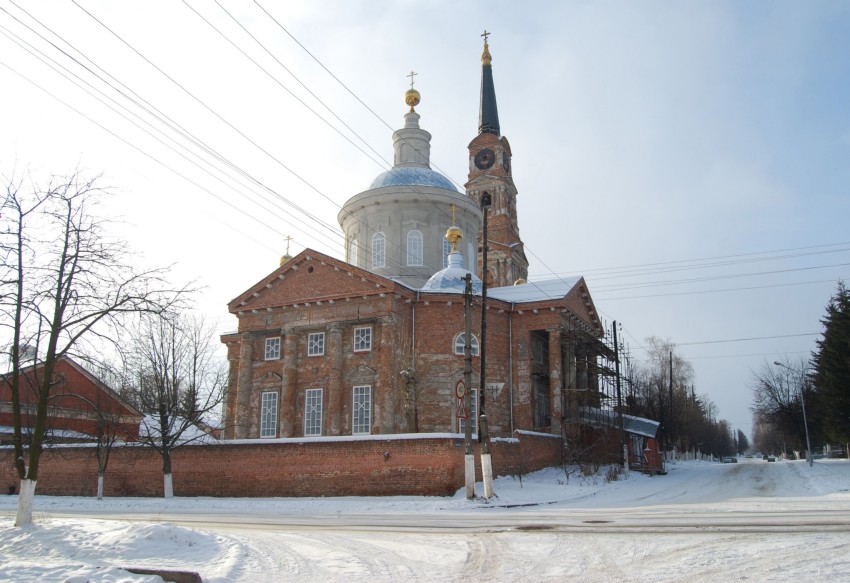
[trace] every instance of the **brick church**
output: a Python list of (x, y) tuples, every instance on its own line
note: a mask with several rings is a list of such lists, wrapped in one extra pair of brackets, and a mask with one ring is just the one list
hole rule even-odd
[[(486, 375), (485, 397), (491, 436), (510, 436), (518, 429), (562, 435), (565, 419), (577, 419), (579, 405), (599, 405), (598, 359), (612, 357), (602, 338), (604, 332), (583, 277), (526, 283), (528, 264), (520, 235), (509, 141), (501, 134), (489, 48), (484, 41), (478, 133), (469, 144), (469, 173), (464, 192), (430, 166), (430, 134), (419, 126), (419, 93), (410, 85), (403, 128), (393, 133), (394, 166), (345, 203), (337, 217), (345, 238), (345, 261), (308, 249), (294, 257), (284, 256), (279, 267), (231, 301), (227, 309), (238, 318), (238, 332), (224, 335), (231, 371), (225, 411), (225, 439), (242, 439), (461, 432), (464, 426), (455, 387), (464, 375), (464, 276), (472, 272), (476, 306), (472, 328), (473, 378), (478, 379), (482, 279), (487, 280)], [(482, 240), (486, 211), (487, 241)], [(482, 389), (475, 380), (473, 396)], [(481, 265), (487, 244), (487, 265)]]

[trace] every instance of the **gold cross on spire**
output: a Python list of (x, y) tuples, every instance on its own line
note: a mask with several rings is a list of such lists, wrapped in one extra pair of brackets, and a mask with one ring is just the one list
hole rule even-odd
[(413, 88), (414, 84), (414, 77), (419, 74), (417, 73), (412, 70), (411, 71), (408, 75), (405, 75), (410, 78), (410, 87)]
[(288, 235), (285, 237), (286, 245), (286, 255), (289, 255), (290, 243), (292, 239), (292, 237)]
[(485, 45), (488, 41), (488, 38), (491, 33), (487, 31), (486, 32), (486, 28), (481, 36), (484, 38)]
[(455, 204), (452, 203), (450, 206), (452, 215), (452, 223), (453, 225), (456, 224), (456, 218), (455, 214), (456, 208)]

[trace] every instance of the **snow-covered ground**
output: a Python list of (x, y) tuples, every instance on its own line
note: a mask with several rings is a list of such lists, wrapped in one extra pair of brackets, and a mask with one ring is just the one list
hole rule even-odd
[(35, 496), (35, 526), (20, 529), (13, 526), (17, 496), (0, 497), (0, 581), (117, 582), (161, 581), (157, 576), (132, 575), (124, 567), (198, 571), (205, 582), (246, 581), (512, 581), (687, 581), (691, 583), (725, 580), (770, 581), (850, 581), (850, 461), (818, 460), (812, 468), (800, 461), (769, 463), (756, 459), (736, 464), (688, 462), (668, 466), (669, 474), (652, 478), (634, 473), (611, 482), (602, 475), (583, 477), (554, 468), (518, 479), (502, 477), (495, 482), (496, 501), (465, 501), (462, 491), (453, 497), (190, 499), (111, 498), (100, 501), (88, 498)]

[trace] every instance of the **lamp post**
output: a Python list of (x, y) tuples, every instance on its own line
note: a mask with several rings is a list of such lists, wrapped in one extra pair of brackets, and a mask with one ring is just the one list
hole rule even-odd
[[(811, 468), (813, 465), (813, 461), (810, 443), (806, 412), (804, 395), (806, 380), (800, 391), (801, 395), (801, 401), (806, 439), (807, 449), (807, 460)], [(776, 361), (773, 364), (783, 368), (793, 373), (798, 372), (788, 366)]]

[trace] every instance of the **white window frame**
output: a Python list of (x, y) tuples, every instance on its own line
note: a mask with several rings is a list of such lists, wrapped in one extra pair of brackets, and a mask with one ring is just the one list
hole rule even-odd
[[(455, 336), (454, 343), (454, 354), (456, 355), (465, 356), (465, 333), (461, 332)], [(471, 343), (471, 353), (473, 357), (479, 356), (480, 351), (479, 346), (479, 342), (475, 334), (472, 334)]]
[(323, 394), (323, 389), (319, 388), (312, 389), (306, 389), (305, 394), (304, 423), (304, 436), (322, 436)]
[(309, 333), (307, 337), (307, 357), (316, 356), (324, 356), (325, 352), (325, 332), (315, 332), (313, 333)]
[(361, 327), (355, 327), (353, 331), (353, 347), (354, 352), (367, 352), (372, 350), (372, 326), (363, 326)]
[(280, 337), (269, 337), (265, 338), (264, 353), (264, 360), (280, 360), (280, 353), (281, 341)]
[[(471, 395), (470, 414), (469, 418), (472, 419), (472, 430), (474, 434), (477, 434), (478, 428), (478, 389), (474, 387), (471, 391)], [(458, 418), (458, 430), (461, 434), (465, 432), (465, 424), (468, 419)]]
[(443, 267), (444, 269), (448, 267), (448, 257), (451, 251), (452, 246), (450, 242), (444, 238), (443, 241)]
[(277, 435), (277, 425), (279, 396), (278, 392), (263, 392), (261, 395), (260, 430), (260, 438), (275, 438)]
[(381, 232), (376, 232), (372, 238), (372, 268), (383, 268), (386, 264), (386, 236)]
[(424, 265), (423, 257), (424, 253), (424, 241), (423, 234), (418, 230), (410, 230), (407, 235), (407, 266), (419, 267)]
[(354, 386), (352, 392), (352, 435), (371, 434), (371, 428), (372, 387), (368, 385), (361, 385), (359, 386)]

